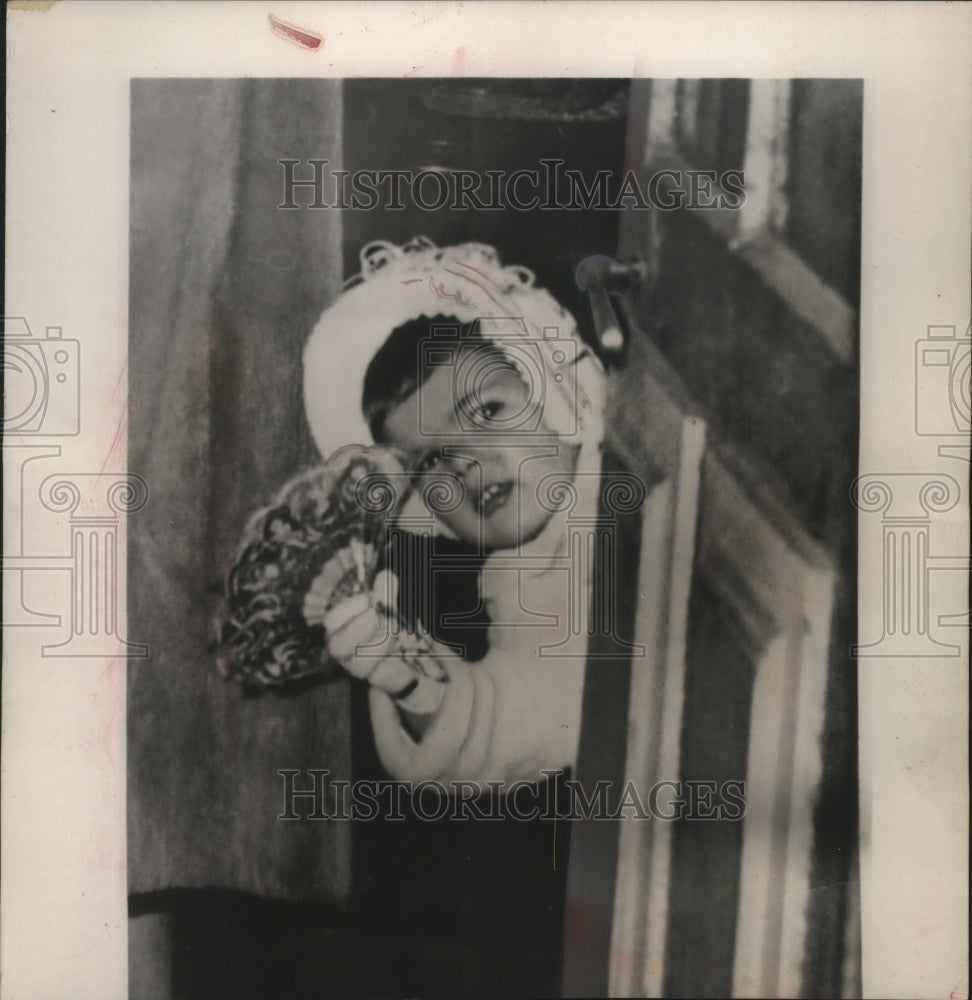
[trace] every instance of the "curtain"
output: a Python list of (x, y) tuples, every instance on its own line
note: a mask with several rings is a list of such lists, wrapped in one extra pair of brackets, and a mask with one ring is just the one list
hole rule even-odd
[(308, 80), (134, 80), (131, 94), (129, 468), (147, 481), (149, 506), (128, 521), (128, 639), (149, 644), (149, 658), (130, 661), (128, 691), (128, 836), (130, 893), (201, 887), (231, 888), (285, 898), (345, 899), (350, 885), (350, 831), (347, 823), (277, 820), (284, 803), (282, 769), (326, 768), (335, 779), (350, 778), (349, 690), (346, 681), (336, 681), (288, 696), (273, 693), (250, 698), (218, 675), (212, 650), (213, 587), (221, 581), (249, 513), (270, 501), (285, 480), (317, 459), (305, 425), (301, 397), (300, 360), (303, 343), (316, 318), (339, 291), (341, 279), (341, 219), (336, 211), (282, 210), (282, 159), (325, 158), (334, 170), (342, 161), (341, 82)]

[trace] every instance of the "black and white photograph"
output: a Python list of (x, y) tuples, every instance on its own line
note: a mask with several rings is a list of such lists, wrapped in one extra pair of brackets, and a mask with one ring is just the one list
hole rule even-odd
[(157, 1000), (505, 997), (967, 997), (968, 761), (969, 170), (972, 130), (957, 126), (972, 19), (962, 5), (451, 3), (17, 3), (11, 11), (4, 343), (3, 997)]
[(129, 471), (151, 484), (153, 504), (129, 525), (129, 632), (152, 651), (128, 676), (128, 862), (132, 996), (859, 996), (854, 508), (846, 501), (857, 471), (862, 81), (858, 80), (366, 79), (331, 80), (132, 80)]

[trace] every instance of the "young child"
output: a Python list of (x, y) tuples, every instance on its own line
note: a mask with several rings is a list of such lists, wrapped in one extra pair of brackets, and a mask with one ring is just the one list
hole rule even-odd
[[(417, 490), (402, 515), (434, 515), (436, 528), (489, 553), (481, 573), (481, 595), (490, 620), (488, 655), (471, 664), (424, 636), (431, 669), (419, 676), (397, 655), (403, 636), (383, 636), (374, 601), (362, 594), (333, 608), (325, 619), (330, 651), (354, 675), (370, 682), (370, 709), (378, 754), (389, 774), (401, 780), (539, 781), (543, 770), (570, 767), (576, 758), (585, 660), (582, 647), (567, 640), (587, 635), (589, 571), (571, 543), (570, 525), (596, 516), (603, 373), (596, 358), (579, 338), (574, 321), (524, 268), (502, 267), (494, 249), (473, 243), (439, 249), (423, 239), (399, 247), (373, 243), (362, 251), (362, 276), (320, 318), (305, 351), (304, 393), (309, 423), (323, 456), (345, 443), (373, 441), (392, 444), (408, 455)], [(375, 596), (392, 604), (395, 580), (386, 577), (375, 587)]]

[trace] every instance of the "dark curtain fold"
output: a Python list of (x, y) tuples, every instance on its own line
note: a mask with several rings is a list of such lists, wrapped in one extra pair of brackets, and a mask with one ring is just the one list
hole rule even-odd
[(198, 887), (232, 888), (278, 897), (344, 900), (350, 887), (350, 830), (347, 824), (277, 820), (283, 804), (282, 768), (328, 768), (334, 778), (350, 778), (349, 688), (340, 680), (289, 696), (243, 697), (238, 687), (219, 678), (212, 652), (213, 585), (221, 580), (249, 513), (271, 500), (283, 481), (316, 459), (305, 424), (301, 399), (300, 352), (315, 319), (339, 291), (342, 277), (340, 215), (331, 211), (279, 211), (283, 188), (279, 159), (327, 158), (334, 170), (342, 161), (340, 81), (135, 80), (131, 94), (130, 397), (129, 468), (149, 483), (150, 504), (128, 524), (128, 635), (150, 646), (150, 657), (128, 666), (128, 836), (130, 893)]

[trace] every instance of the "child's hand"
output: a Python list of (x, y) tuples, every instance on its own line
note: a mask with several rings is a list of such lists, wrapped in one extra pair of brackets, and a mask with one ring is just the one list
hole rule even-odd
[[(441, 684), (430, 677), (421, 675), (402, 658), (402, 652), (405, 647), (401, 636), (394, 634), (388, 627), (388, 620), (376, 610), (375, 601), (393, 607), (397, 590), (397, 579), (391, 574), (380, 573), (375, 582), (374, 595), (358, 594), (339, 603), (325, 615), (323, 624), (327, 633), (329, 653), (350, 673), (392, 696), (401, 698), (402, 707), (412, 712), (429, 713), (435, 710), (442, 695)], [(433, 644), (428, 642), (430, 651), (426, 654), (436, 659)], [(441, 664), (436, 662), (436, 667), (441, 671)]]
[(328, 652), (353, 676), (366, 680), (391, 694), (404, 687), (411, 679), (412, 671), (397, 655), (397, 639), (387, 631), (387, 623), (378, 613), (369, 594), (358, 594), (340, 602), (324, 616), (324, 626), (328, 639)]

